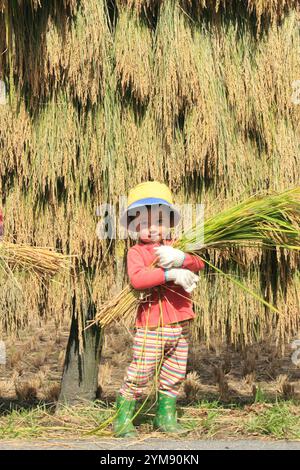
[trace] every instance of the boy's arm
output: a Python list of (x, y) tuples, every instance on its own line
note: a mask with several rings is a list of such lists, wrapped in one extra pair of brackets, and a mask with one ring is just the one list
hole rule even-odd
[(181, 267), (187, 269), (191, 270), (193, 272), (197, 272), (203, 269), (204, 269), (205, 265), (204, 261), (201, 260), (199, 256), (190, 254), (191, 253), (185, 253), (185, 257), (183, 263)]
[(129, 278), (130, 283), (134, 289), (141, 290), (154, 287), (166, 283), (165, 275), (165, 271), (162, 267), (152, 268), (145, 265), (143, 259), (141, 255), (135, 247), (131, 247), (128, 252), (127, 257), (127, 271)]

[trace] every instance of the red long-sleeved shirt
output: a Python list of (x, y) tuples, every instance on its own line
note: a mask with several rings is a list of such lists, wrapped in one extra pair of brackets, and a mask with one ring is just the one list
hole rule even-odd
[[(194, 318), (195, 314), (192, 307), (191, 295), (184, 290), (181, 286), (177, 285), (172, 281), (165, 282), (165, 269), (158, 267), (150, 267), (156, 256), (153, 248), (160, 245), (160, 243), (146, 243), (140, 242), (129, 249), (127, 256), (127, 271), (130, 283), (134, 289), (149, 292), (148, 289), (151, 289), (151, 296), (144, 301), (141, 301), (137, 311), (136, 327), (155, 327), (175, 323), (189, 319)], [(206, 264), (197, 256), (186, 253), (185, 259), (181, 268), (188, 269), (196, 273), (203, 269)], [(159, 304), (159, 288), (161, 291), (162, 303), (162, 319)], [(171, 245), (174, 240), (164, 240), (163, 245)], [(149, 309), (149, 299), (151, 307)]]

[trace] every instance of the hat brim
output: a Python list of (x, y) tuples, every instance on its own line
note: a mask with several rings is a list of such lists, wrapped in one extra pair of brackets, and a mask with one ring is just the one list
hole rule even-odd
[(122, 226), (127, 228), (127, 219), (128, 213), (131, 209), (135, 209), (146, 205), (163, 205), (167, 206), (174, 215), (174, 226), (178, 225), (178, 224), (180, 220), (181, 216), (179, 212), (174, 205), (163, 199), (159, 198), (145, 198), (131, 204), (124, 212), (120, 218), (120, 222)]

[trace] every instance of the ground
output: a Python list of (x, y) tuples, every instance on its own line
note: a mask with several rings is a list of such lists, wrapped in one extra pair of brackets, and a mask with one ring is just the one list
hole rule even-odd
[[(204, 345), (194, 341), (190, 348), (187, 378), (182, 388), (179, 399), (179, 419), (188, 432), (180, 439), (186, 441), (213, 439), (281, 439), (300, 440), (300, 368), (291, 362), (291, 349), (288, 344), (283, 358), (275, 345), (262, 344), (249, 347), (245, 350), (238, 350), (215, 343), (208, 351)], [(96, 439), (111, 439), (111, 420), (114, 413), (115, 394), (122, 382), (125, 371), (131, 357), (132, 332), (120, 326), (112, 326), (105, 334), (99, 374), (99, 398), (95, 403), (85, 403), (73, 409), (66, 408), (54, 415), (55, 402), (58, 396), (69, 326), (66, 321), (58, 330), (49, 322), (46, 327), (38, 325), (22, 332), (17, 339), (3, 338), (7, 348), (7, 364), (0, 367), (0, 437), (4, 446), (7, 439), (33, 439), (37, 442), (46, 439), (62, 442), (69, 439), (85, 439), (87, 443)], [(153, 432), (151, 424), (155, 409), (152, 405), (155, 397), (153, 392), (136, 422), (141, 440), (158, 437), (158, 433)]]
[(102, 439), (76, 440), (56, 440), (26, 441), (22, 440), (0, 441), (0, 450), (85, 450), (107, 451), (116, 450), (150, 450), (154, 451), (167, 450), (173, 451), (204, 450), (300, 450), (300, 442), (286, 441), (254, 440), (194, 440), (182, 441), (169, 439), (165, 440), (154, 438), (138, 441)]

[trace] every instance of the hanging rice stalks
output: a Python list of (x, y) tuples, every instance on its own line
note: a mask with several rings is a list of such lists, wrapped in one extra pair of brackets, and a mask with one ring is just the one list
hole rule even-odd
[[(173, 246), (185, 251), (201, 256), (201, 251), (205, 248), (225, 248), (231, 246), (240, 247), (259, 246), (263, 248), (275, 249), (276, 247), (285, 248), (289, 250), (300, 250), (300, 187), (283, 193), (267, 196), (254, 196), (232, 208), (227, 209), (215, 216), (209, 218), (205, 221), (199, 221), (188, 231), (180, 236)], [(102, 306), (96, 316), (96, 320), (104, 327), (114, 320), (124, 319), (134, 314), (139, 302), (139, 297), (130, 286), (126, 286), (119, 295)], [(278, 313), (278, 310), (267, 302), (257, 294), (232, 277), (228, 278), (269, 307)], [(210, 267), (222, 274), (226, 274), (205, 259), (201, 258)], [(204, 244), (201, 237), (204, 228)]]
[(151, 89), (153, 60), (151, 31), (149, 27), (141, 21), (139, 16), (135, 13), (129, 13), (128, 8), (121, 10), (115, 33), (115, 45), (116, 65), (115, 72), (120, 84), (121, 92), (123, 96), (130, 91), (131, 97), (144, 104), (149, 98)]
[[(299, 87), (300, 71), (299, 0), (219, 0), (121, 0), (106, 2), (91, 0), (0, 0), (0, 201), (6, 216), (6, 230), (17, 244), (57, 247), (61, 253), (79, 254), (82, 264), (93, 273), (92, 290), (100, 311), (109, 292), (119, 292), (125, 280), (120, 276), (122, 261), (116, 261), (116, 240), (99, 240), (95, 233), (97, 222), (96, 209), (103, 203), (110, 203), (118, 210), (119, 197), (128, 193), (129, 187), (149, 179), (166, 181), (179, 204), (205, 202), (207, 216), (219, 215), (229, 202), (232, 207), (252, 194), (265, 190), (280, 193), (286, 188), (299, 185), (300, 125)], [(198, 291), (194, 293), (195, 307), (200, 310), (197, 320), (201, 334), (227, 336), (232, 342), (251, 341), (256, 338), (252, 326), (259, 323), (257, 338), (263, 338), (267, 330), (283, 339), (283, 331), (295, 332), (299, 307), (297, 271), (299, 251), (271, 246), (262, 250), (263, 242), (270, 242), (268, 233), (263, 241), (255, 244), (256, 238), (247, 242), (252, 245), (244, 248), (244, 241), (208, 248), (211, 264), (237, 280), (242, 279), (252, 292), (260, 285), (263, 298), (282, 312), (279, 325), (278, 314), (253, 297), (211, 267), (202, 280), (205, 300)], [(23, 324), (38, 317), (37, 278), (24, 283)], [(47, 312), (69, 315), (72, 286), (56, 290), (51, 282), (52, 293)], [(15, 311), (13, 293), (1, 287), (0, 304), (3, 313), (0, 324)], [(261, 220), (259, 236), (268, 229), (266, 220)], [(212, 225), (210, 241), (221, 234)], [(228, 240), (234, 227), (230, 226), (223, 234)], [(225, 297), (230, 285), (231, 298)], [(288, 238), (292, 245), (294, 241), (290, 232)], [(271, 285), (279, 289), (276, 296)]]

